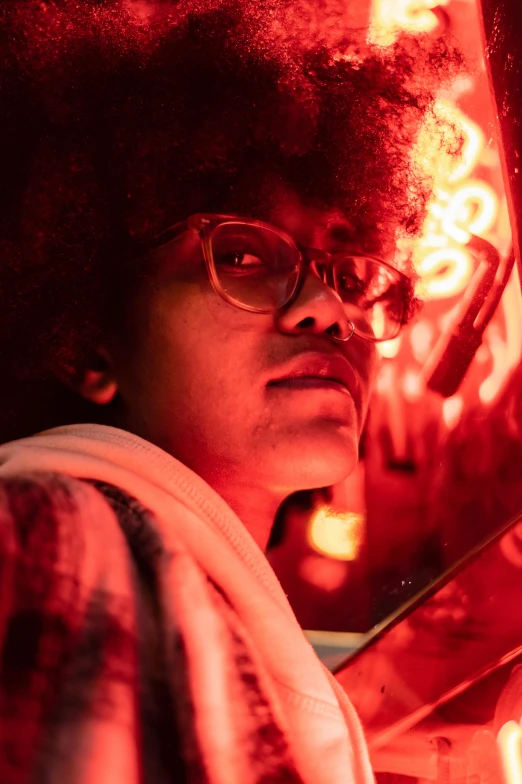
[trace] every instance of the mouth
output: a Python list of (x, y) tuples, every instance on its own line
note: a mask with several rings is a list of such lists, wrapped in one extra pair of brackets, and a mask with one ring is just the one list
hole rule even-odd
[(339, 355), (330, 355), (316, 352), (299, 355), (281, 369), (277, 376), (269, 381), (267, 385), (270, 388), (300, 391), (308, 391), (333, 392), (351, 396), (358, 406), (360, 396), (358, 376), (347, 359)]
[(350, 394), (348, 389), (341, 381), (331, 378), (315, 376), (304, 376), (291, 377), (269, 382), (268, 386), (273, 387), (300, 390), (314, 390), (312, 389), (340, 391), (346, 394)]

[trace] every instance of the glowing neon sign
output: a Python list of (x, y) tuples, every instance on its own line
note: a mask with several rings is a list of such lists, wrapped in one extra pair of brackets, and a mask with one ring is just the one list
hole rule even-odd
[(439, 20), (433, 9), (439, 6), (446, 5), (450, 0), (389, 0), (374, 0), (372, 10), (372, 21), (369, 38), (375, 43), (385, 46), (393, 43), (398, 33), (403, 30), (413, 33), (431, 32), (439, 26)]
[(417, 146), (416, 155), (424, 167), (438, 174), (435, 179), (434, 198), (429, 207), (424, 234), (417, 247), (415, 255), (416, 266), (421, 278), (421, 296), (425, 299), (440, 299), (457, 295), (467, 287), (474, 268), (473, 258), (465, 246), (472, 234), (481, 236), (490, 231), (498, 215), (498, 199), (492, 188), (484, 181), (466, 179), (478, 162), (484, 143), (484, 137), (480, 128), (456, 107), (441, 101), (435, 108), (436, 117), (449, 123), (464, 140), (460, 156), (455, 160), (448, 156), (441, 158), (438, 142), (432, 140), (429, 126), (422, 133)]
[[(429, 207), (422, 238), (416, 243), (413, 258), (419, 277), (419, 297), (426, 301), (441, 302), (459, 296), (468, 286), (477, 264), (467, 245), (472, 235), (481, 236), (501, 246), (506, 253), (509, 246), (509, 230), (495, 190), (476, 175), (477, 164), (494, 164), (483, 130), (449, 98), (436, 102), (433, 115), (434, 122), (428, 122), (420, 134), (415, 152), (415, 159), (425, 171), (434, 175), (434, 196)], [(486, 333), (484, 345), (492, 360), (492, 368), (478, 389), (479, 401), (490, 406), (497, 398), (521, 355), (519, 335), (522, 324), (522, 308), (519, 291), (514, 292), (510, 283), (501, 302), (505, 331), (505, 338), (499, 325), (492, 324)], [(370, 42), (385, 46), (393, 43), (402, 30), (412, 34), (436, 32), (441, 20), (441, 14), (437, 9), (450, 4), (450, 0), (372, 0), (372, 18), (368, 38)], [(419, 395), (418, 382), (415, 378), (435, 337), (411, 331), (410, 348), (417, 366), (404, 367), (402, 375), (408, 374), (408, 381), (402, 378), (403, 392), (410, 400)], [(440, 127), (446, 124), (450, 149), (454, 138), (462, 141), (459, 156), (445, 153), (440, 141)], [(444, 420), (453, 426), (458, 420), (463, 401), (451, 400), (444, 411)], [(435, 323), (436, 329), (444, 329), (452, 317), (452, 310), (438, 315)], [(384, 358), (393, 358), (397, 352), (385, 344), (377, 347)], [(473, 87), (473, 80), (469, 77), (456, 87), (455, 95)]]
[(436, 250), (425, 256), (417, 265), (417, 270), (421, 278), (421, 294), (427, 299), (448, 298), (465, 289), (473, 271), (473, 264), (470, 256), (464, 249), (451, 247)]
[(499, 747), (504, 777), (505, 784), (520, 784), (522, 781), (522, 728), (519, 723), (513, 721), (509, 721), (501, 727), (497, 737), (497, 743)]

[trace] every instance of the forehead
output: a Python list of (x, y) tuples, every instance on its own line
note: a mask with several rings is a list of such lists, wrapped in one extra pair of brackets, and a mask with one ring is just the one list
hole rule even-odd
[[(304, 202), (294, 191), (279, 186), (255, 209), (230, 209), (211, 214), (233, 215), (265, 221), (288, 233), (299, 246), (320, 249), (332, 253), (341, 252), (368, 253), (384, 256), (384, 245), (375, 245), (375, 237), (370, 238), (363, 236), (341, 209), (322, 207)], [(166, 265), (172, 269), (172, 261), (177, 258), (185, 268), (189, 277), (195, 274), (195, 265), (185, 263), (190, 259), (199, 257), (201, 253), (199, 242), (195, 234), (183, 231), (184, 221), (178, 224), (180, 232), (174, 240), (159, 247), (148, 256), (148, 268), (152, 275)]]
[(332, 252), (345, 250), (370, 252), (377, 249), (368, 245), (368, 239), (360, 235), (348, 216), (338, 209), (332, 208), (322, 208), (304, 203), (299, 197), (292, 193), (285, 193), (273, 202), (268, 218), (271, 223), (290, 234), (299, 245), (322, 249)]

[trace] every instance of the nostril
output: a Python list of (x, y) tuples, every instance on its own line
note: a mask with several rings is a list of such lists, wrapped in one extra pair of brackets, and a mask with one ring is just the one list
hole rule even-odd
[(326, 333), (332, 336), (333, 337), (337, 338), (341, 337), (342, 333), (342, 331), (340, 325), (336, 322), (326, 329)]
[(354, 323), (348, 320), (346, 325), (348, 330), (341, 329), (341, 326), (337, 322), (332, 325), (325, 331), (330, 335), (336, 340), (343, 342), (349, 341), (353, 336), (355, 332), (355, 328)]
[(314, 327), (315, 323), (315, 321), (313, 317), (306, 317), (299, 322), (297, 326), (301, 328), (309, 328)]

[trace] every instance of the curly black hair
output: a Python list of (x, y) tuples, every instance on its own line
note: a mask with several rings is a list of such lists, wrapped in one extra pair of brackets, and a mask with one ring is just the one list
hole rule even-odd
[(46, 383), (55, 395), (54, 380), (57, 369), (74, 365), (99, 338), (122, 281), (132, 273), (125, 260), (137, 254), (160, 231), (195, 212), (227, 212), (266, 218), (272, 195), (280, 184), (294, 191), (307, 203), (343, 210), (369, 249), (400, 232), (414, 234), (421, 225), (431, 185), (410, 154), (423, 120), (432, 111), (435, 87), (460, 56), (443, 42), (402, 41), (386, 49), (371, 49), (361, 44), (361, 36), (346, 31), (326, 4), (273, 0), (2, 0), (0, 7), (0, 153), (2, 177), (0, 217), (0, 441), (20, 435), (32, 428), (59, 424), (56, 411), (34, 418), (29, 411), (46, 410)]

